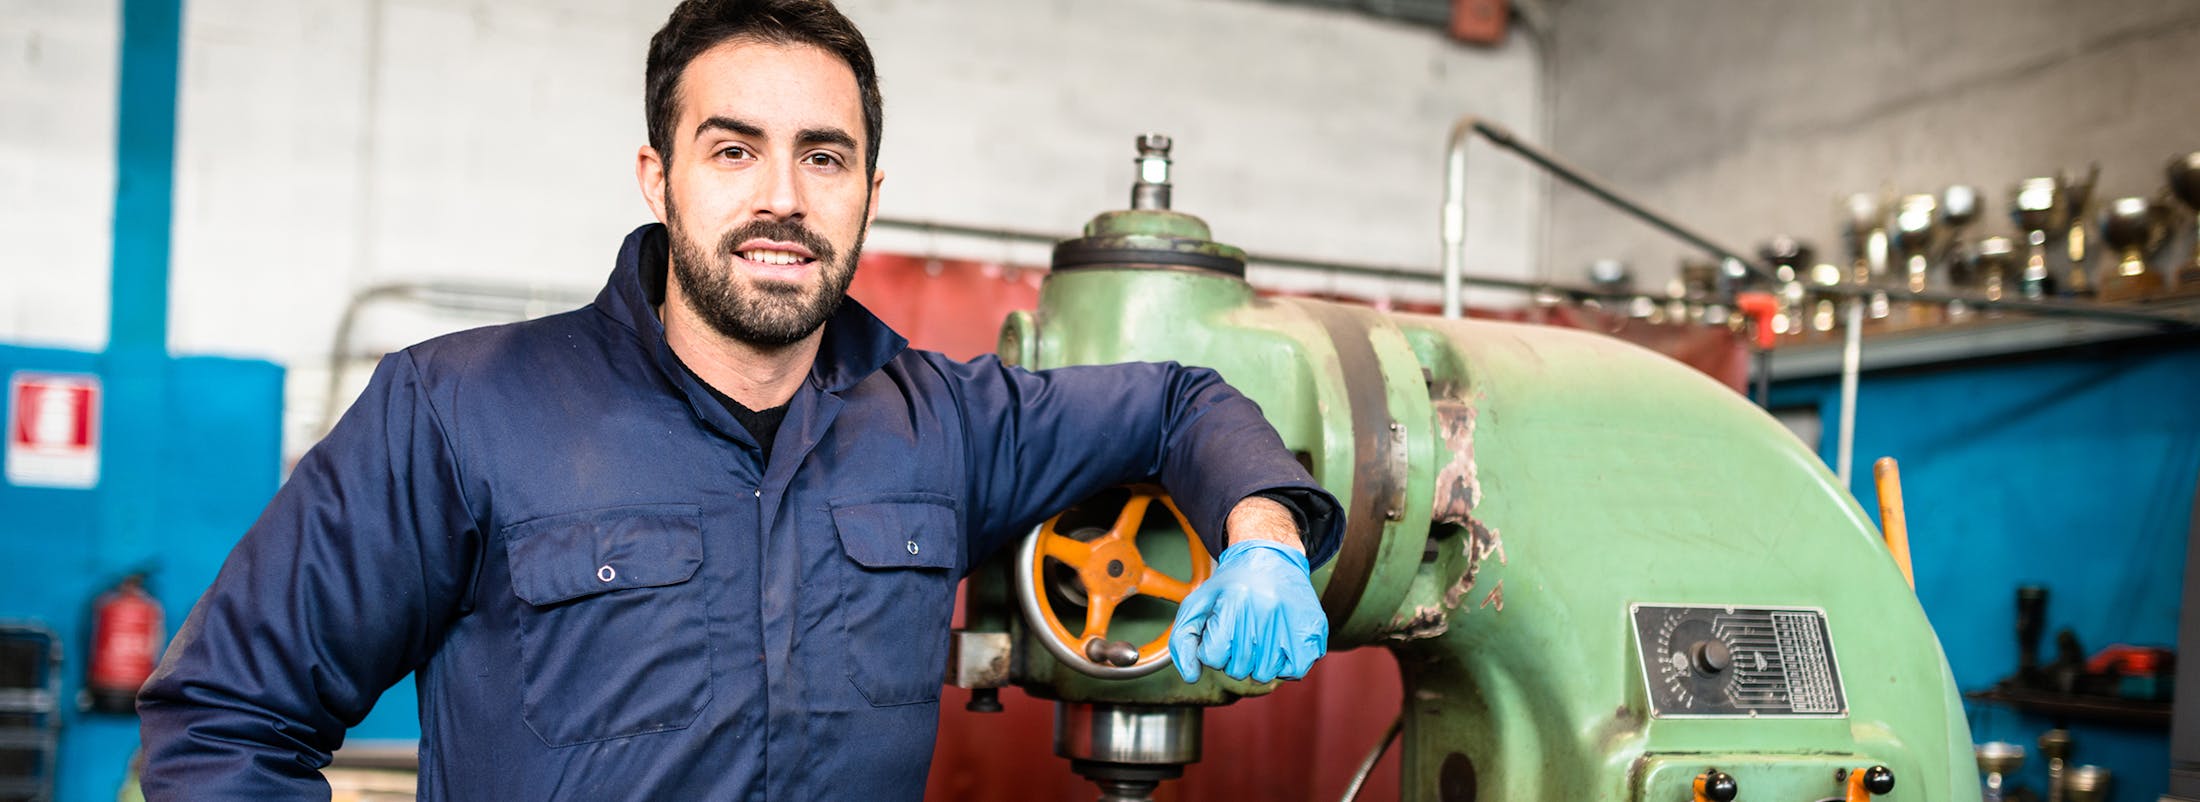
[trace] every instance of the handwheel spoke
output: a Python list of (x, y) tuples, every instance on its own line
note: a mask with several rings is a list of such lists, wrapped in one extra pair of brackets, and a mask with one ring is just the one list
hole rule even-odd
[(1088, 599), (1085, 624), (1081, 634), (1082, 638), (1089, 640), (1096, 637), (1105, 637), (1107, 629), (1118, 601), (1114, 596), (1096, 595)]
[(1189, 586), (1181, 581), (1149, 568), (1144, 571), (1137, 586), (1138, 593), (1181, 603), (1190, 590)]
[(1125, 504), (1109, 533), (1109, 537), (1134, 537), (1141, 527), (1147, 509), (1154, 498), (1150, 495), (1134, 494)]
[(1052, 535), (1044, 538), (1041, 543), (1041, 554), (1056, 559), (1074, 568), (1081, 568), (1091, 559), (1092, 551), (1090, 544), (1060, 535)]

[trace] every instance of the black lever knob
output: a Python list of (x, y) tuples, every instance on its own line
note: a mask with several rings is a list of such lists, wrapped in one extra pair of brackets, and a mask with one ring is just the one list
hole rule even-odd
[(1877, 765), (1865, 770), (1863, 781), (1864, 789), (1876, 796), (1890, 794), (1895, 786), (1895, 777), (1889, 768), (1883, 765)]
[(1695, 787), (1696, 794), (1699, 800), (1709, 800), (1713, 802), (1732, 802), (1738, 795), (1738, 785), (1732, 776), (1712, 768), (1696, 778)]

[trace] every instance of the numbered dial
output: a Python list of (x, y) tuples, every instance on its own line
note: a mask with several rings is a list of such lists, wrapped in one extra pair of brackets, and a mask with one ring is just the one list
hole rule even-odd
[(1823, 611), (1795, 608), (1740, 608), (1667, 605), (1635, 605), (1633, 612), (1637, 641), (1654, 717), (1845, 716), (1846, 707)]

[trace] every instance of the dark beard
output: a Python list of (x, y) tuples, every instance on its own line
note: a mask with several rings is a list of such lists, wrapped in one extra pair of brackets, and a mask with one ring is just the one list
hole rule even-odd
[[(867, 230), (861, 230), (845, 256), (839, 256), (830, 243), (798, 222), (758, 220), (740, 226), (722, 235), (713, 254), (704, 252), (687, 237), (667, 196), (666, 205), (671, 237), (670, 272), (683, 291), (685, 305), (722, 336), (762, 348), (780, 348), (807, 338), (835, 314), (851, 282)], [(800, 244), (811, 251), (820, 267), (820, 284), (817, 293), (805, 296), (802, 288), (777, 282), (758, 282), (746, 287), (735, 281), (734, 253), (742, 243), (759, 238)]]

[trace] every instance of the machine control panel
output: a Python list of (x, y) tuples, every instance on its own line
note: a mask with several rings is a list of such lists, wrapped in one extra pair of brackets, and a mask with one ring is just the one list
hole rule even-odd
[(1631, 612), (1653, 717), (1842, 717), (1848, 712), (1824, 611), (1811, 608), (1635, 604)]

